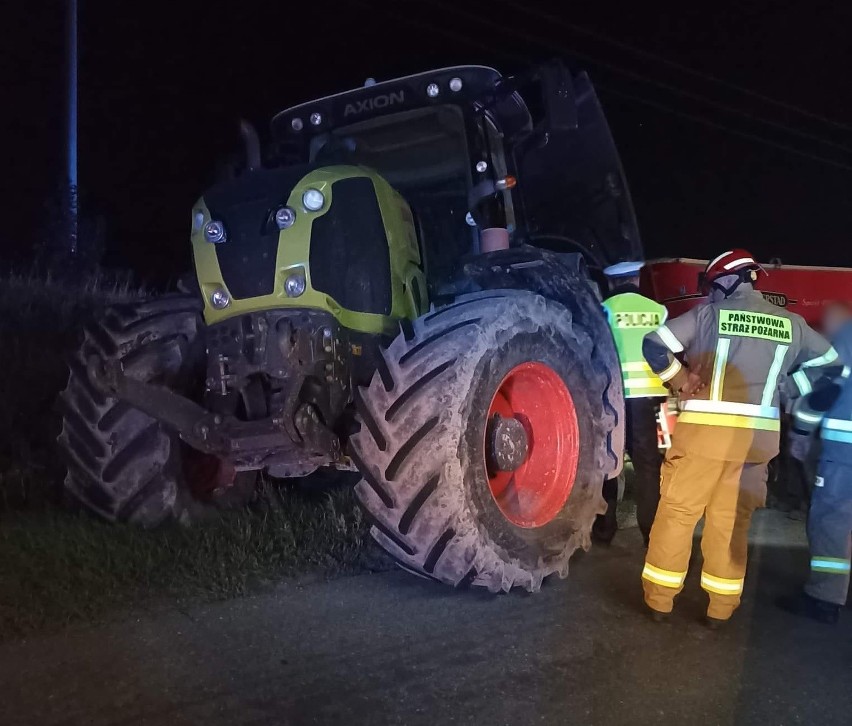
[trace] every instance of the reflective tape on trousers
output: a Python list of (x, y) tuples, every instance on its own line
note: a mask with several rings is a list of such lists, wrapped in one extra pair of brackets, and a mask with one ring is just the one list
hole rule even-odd
[(733, 579), (721, 578), (702, 572), (701, 579), (701, 584), (702, 588), (715, 594), (728, 595), (738, 595), (743, 591), (744, 578)]
[(772, 406), (744, 403), (696, 399), (690, 399), (682, 404), (683, 410), (709, 413), (732, 414), (754, 417), (774, 419), (778, 419), (780, 414), (779, 408)]
[(852, 421), (848, 420), (831, 418), (826, 418), (823, 422), (824, 428), (829, 429), (852, 432)]
[(642, 578), (661, 586), (676, 589), (682, 586), (686, 576), (686, 572), (681, 572), (671, 571), (656, 567), (646, 562), (642, 574)]
[(678, 423), (712, 426), (716, 426), (771, 431), (775, 432), (780, 431), (780, 421), (776, 419), (757, 418), (730, 414), (706, 413), (691, 411), (685, 411), (679, 416)]
[(827, 418), (823, 420), (822, 433), (823, 440), (847, 444), (852, 444), (852, 421), (840, 419)]
[(829, 429), (823, 429), (821, 437), (824, 441), (829, 441), (847, 444), (852, 444), (852, 432)]
[(811, 560), (811, 568), (813, 571), (833, 574), (838, 574), (845, 575), (849, 574), (852, 567), (849, 560), (840, 558), (820, 557), (813, 557)]

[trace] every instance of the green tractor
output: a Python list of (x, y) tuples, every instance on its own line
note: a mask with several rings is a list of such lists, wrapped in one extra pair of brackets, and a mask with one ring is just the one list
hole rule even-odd
[(148, 526), (188, 518), (200, 502), (239, 501), (251, 494), (262, 471), (275, 478), (302, 478), (320, 469), (359, 471), (356, 491), (378, 542), (407, 570), (445, 583), (508, 591), (515, 585), (534, 592), (549, 574), (565, 575), (572, 552), (589, 546), (592, 521), (603, 510), (602, 481), (621, 472), (623, 441), (623, 393), (616, 352), (600, 303), (604, 266), (643, 257), (630, 197), (605, 118), (588, 78), (551, 62), (523, 76), (506, 77), (482, 65), (451, 67), (366, 86), (284, 110), (272, 120), (270, 142), (262, 148), (251, 125), (241, 125), (246, 155), (239, 169), (207, 191), (190, 211), (195, 278), (185, 293), (111, 308), (86, 333), (71, 365), (60, 443), (68, 459), (67, 492), (105, 519)]

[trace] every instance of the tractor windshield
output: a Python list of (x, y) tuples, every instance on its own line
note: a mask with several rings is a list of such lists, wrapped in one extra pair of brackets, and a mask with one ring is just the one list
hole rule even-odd
[(381, 116), (334, 129), (310, 139), (309, 162), (320, 165), (345, 164), (362, 165), (376, 170), (404, 197), (411, 207), (417, 222), (430, 278), (442, 276), (444, 260), (449, 265), (473, 248), (477, 232), (465, 222), (468, 209), (468, 192), (472, 183), (471, 158), (480, 158), (472, 150), (464, 112), (456, 105), (440, 105)]
[(429, 186), (435, 183), (448, 184), (460, 184), (466, 189), (469, 183), (468, 152), (464, 121), (461, 111), (455, 105), (414, 110), (376, 118), (339, 128), (311, 140), (310, 161), (319, 164), (348, 163), (367, 166), (376, 170), (393, 186), (398, 189)]

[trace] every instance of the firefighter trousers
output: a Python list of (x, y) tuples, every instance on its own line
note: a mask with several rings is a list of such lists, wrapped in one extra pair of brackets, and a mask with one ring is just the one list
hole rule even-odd
[(808, 521), (808, 536), (811, 552), (810, 575), (805, 591), (813, 597), (842, 606), (846, 603), (850, 577), (850, 560), (852, 556), (852, 465), (822, 460), (812, 497)]
[(748, 531), (754, 510), (764, 505), (766, 495), (767, 463), (748, 463), (707, 458), (680, 450), (675, 441), (663, 464), (660, 483), (661, 498), (650, 536), (650, 543), (642, 576), (646, 604), (654, 610), (667, 613), (672, 610), (674, 598), (682, 590), (690, 560), (694, 530), (703, 515), (705, 520), (701, 544), (703, 559), (701, 586), (710, 596), (708, 616), (722, 620), (728, 619), (740, 604), (746, 568)]

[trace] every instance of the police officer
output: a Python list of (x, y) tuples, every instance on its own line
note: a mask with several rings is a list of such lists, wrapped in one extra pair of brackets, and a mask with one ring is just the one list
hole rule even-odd
[(847, 311), (843, 318), (836, 317), (826, 322), (826, 330), (839, 354), (842, 365), (836, 366), (835, 373), (825, 385), (815, 385), (813, 391), (798, 401), (794, 409), (794, 426), (804, 434), (816, 428), (821, 428), (822, 452), (808, 516), (808, 533), (810, 549), (810, 575), (803, 592), (797, 596), (778, 599), (777, 606), (794, 614), (829, 624), (836, 624), (848, 594), (852, 553), (852, 379), (849, 374), (852, 363), (852, 325)]
[[(661, 461), (657, 439), (656, 412), (669, 394), (661, 379), (651, 370), (642, 353), (642, 346), (645, 335), (657, 329), (665, 322), (667, 312), (664, 306), (641, 295), (639, 291), (639, 276), (643, 262), (622, 262), (603, 270), (610, 283), (610, 292), (603, 304), (611, 328), (621, 364), (626, 408), (626, 436), (625, 447), (632, 461), (635, 476), (634, 483), (638, 525), (647, 545), (659, 498), (659, 476)], [(607, 512), (596, 520), (593, 531), (596, 540), (609, 543), (617, 530), (616, 512), (618, 491), (618, 479), (604, 482), (603, 495), (607, 503)]]
[[(790, 370), (824, 367), (837, 359), (837, 353), (825, 339), (808, 327), (801, 317), (769, 303), (753, 287), (761, 268), (746, 250), (734, 249), (717, 256), (704, 270), (704, 288), (709, 300), (645, 337), (644, 354), (652, 369), (683, 397), (682, 410), (661, 473), (661, 498), (642, 575), (645, 600), (655, 621), (663, 621), (672, 610), (674, 598), (683, 588), (689, 562), (694, 529), (701, 516), (706, 517), (702, 540), (703, 566), (700, 583), (710, 598), (705, 623), (714, 629), (730, 618), (740, 602), (746, 568), (748, 531), (753, 511), (765, 503), (767, 464), (779, 451), (779, 384)], [(675, 356), (684, 353), (686, 365)], [(799, 377), (796, 381), (805, 390), (805, 383)]]

